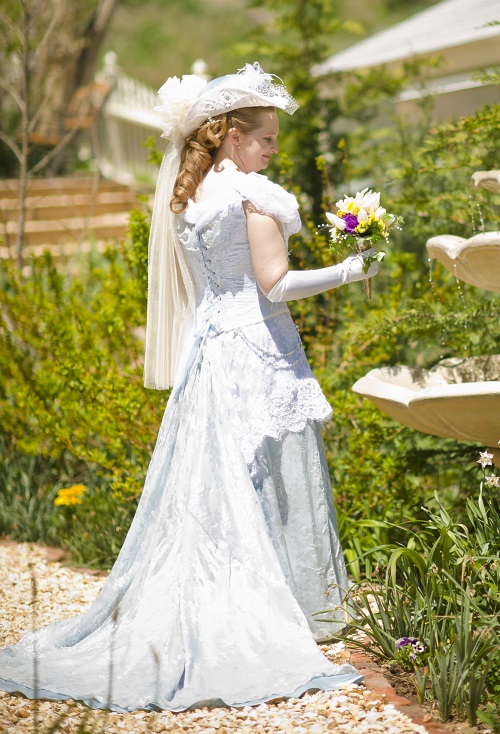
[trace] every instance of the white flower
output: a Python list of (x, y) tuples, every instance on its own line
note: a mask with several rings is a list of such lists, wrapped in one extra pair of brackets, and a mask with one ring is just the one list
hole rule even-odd
[(379, 206), (380, 202), (380, 193), (371, 191), (367, 187), (360, 192), (356, 193), (355, 197), (344, 197), (344, 199), (337, 202), (336, 207), (341, 211), (357, 214), (360, 209), (364, 209), (369, 214), (373, 213)]
[(345, 196), (343, 200), (339, 200), (335, 205), (340, 211), (347, 212), (351, 211), (355, 204), (354, 198), (352, 197)]
[(365, 209), (361, 208), (358, 213), (357, 215), (358, 223), (364, 221), (366, 221), (368, 218), (368, 214)]
[(380, 203), (380, 193), (376, 192), (372, 192), (371, 190), (365, 189), (361, 192), (357, 193), (355, 198), (355, 202), (360, 209), (362, 208), (366, 210), (371, 213), (375, 211), (379, 207)]
[(383, 217), (386, 213), (386, 209), (380, 206), (376, 209), (375, 214), (376, 219), (379, 219)]
[(330, 223), (331, 224), (338, 229), (342, 231), (345, 229), (346, 225), (345, 221), (341, 218), (327, 211), (326, 216), (326, 217)]
[(492, 486), (495, 487), (500, 487), (500, 477), (493, 474), (490, 475), (485, 477), (486, 485)]
[(197, 98), (207, 82), (196, 75), (184, 75), (181, 80), (175, 76), (168, 79), (157, 93), (161, 104), (155, 107), (155, 111), (159, 112), (163, 130), (162, 137), (171, 138), (180, 133), (188, 110)]
[(494, 455), (486, 450), (487, 451), (481, 452), (479, 452), (480, 458), (476, 463), (479, 463), (483, 469), (487, 466), (491, 466), (492, 464), (491, 458), (492, 459)]

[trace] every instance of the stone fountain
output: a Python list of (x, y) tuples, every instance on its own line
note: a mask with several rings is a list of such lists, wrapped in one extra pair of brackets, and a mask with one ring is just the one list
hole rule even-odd
[[(495, 466), (500, 466), (500, 355), (461, 359), (444, 359), (429, 371), (405, 366), (374, 369), (356, 382), (351, 389), (368, 398), (385, 413), (402, 424), (425, 433), (464, 441), (477, 442), (491, 450)], [(427, 249), (430, 257), (439, 261), (460, 280), (500, 294), (500, 232), (481, 232), (468, 239), (450, 235), (441, 235), (431, 238), (427, 243)], [(471, 177), (471, 188), (483, 188), (500, 194), (500, 171), (480, 171)]]

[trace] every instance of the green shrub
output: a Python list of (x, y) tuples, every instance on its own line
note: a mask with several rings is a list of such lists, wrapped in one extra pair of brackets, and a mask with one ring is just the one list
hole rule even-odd
[[(0, 531), (12, 538), (62, 544), (70, 550), (76, 562), (103, 567), (111, 566), (123, 541), (140, 494), (166, 400), (166, 393), (143, 389), (143, 345), (141, 330), (144, 326), (146, 305), (148, 224), (147, 213), (136, 210), (131, 217), (128, 239), (118, 247), (109, 247), (98, 261), (90, 256), (87, 269), (77, 279), (63, 274), (48, 252), (30, 260), (30, 276), (21, 276), (13, 262), (0, 261), (0, 421), (3, 439), (1, 481)], [(87, 487), (83, 503), (70, 509), (53, 505), (59, 488), (81, 483)]]
[(13, 263), (4, 261), (0, 264), (3, 287), (0, 291), (0, 419), (4, 435), (10, 436), (21, 453), (59, 457), (65, 452), (79, 460), (98, 468), (110, 479), (113, 491), (125, 496), (140, 494), (147, 461), (151, 454), (165, 401), (165, 394), (145, 390), (142, 383), (143, 342), (137, 335), (145, 321), (145, 260), (147, 256), (147, 228), (145, 217), (137, 213), (132, 220), (134, 238), (118, 249), (108, 248), (99, 267), (92, 267), (88, 273), (74, 279), (62, 275), (48, 252), (31, 260), (31, 276), (21, 277)]
[(54, 502), (60, 483), (67, 481), (74, 475), (75, 469), (74, 463), (67, 460), (66, 455), (57, 459), (24, 455), (20, 454), (13, 445), (8, 445), (5, 436), (0, 436), (0, 533), (14, 540), (39, 542), (51, 545), (59, 542), (60, 526), (57, 515), (54, 511)]

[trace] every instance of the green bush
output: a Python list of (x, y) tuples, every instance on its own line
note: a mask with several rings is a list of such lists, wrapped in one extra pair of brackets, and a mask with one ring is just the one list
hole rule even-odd
[[(148, 226), (146, 212), (135, 211), (131, 217), (128, 239), (117, 248), (109, 247), (100, 259), (90, 258), (87, 269), (77, 279), (64, 275), (48, 253), (30, 260), (30, 276), (21, 276), (13, 262), (0, 262), (0, 419), (3, 441), (2, 449), (0, 531), (12, 538), (62, 544), (69, 548), (76, 562), (103, 567), (111, 565), (121, 546), (136, 506), (166, 400), (165, 393), (144, 389), (142, 371), (143, 349), (141, 330), (145, 324)], [(86, 490), (82, 503), (71, 508), (54, 506), (54, 500), (60, 487), (84, 483)]]
[(54, 501), (59, 488), (59, 483), (72, 480), (75, 469), (74, 463), (68, 461), (66, 456), (56, 458), (23, 455), (2, 436), (0, 440), (0, 534), (5, 535), (14, 540), (39, 542), (51, 545), (58, 542), (60, 527), (57, 515), (54, 511)]
[[(132, 495), (126, 497), (112, 491), (111, 482), (91, 465), (77, 459), (66, 452), (56, 458), (42, 455), (29, 455), (21, 453), (15, 445), (8, 445), (4, 436), (0, 439), (0, 534), (13, 540), (34, 542), (62, 546), (70, 552), (73, 564), (106, 569), (111, 567), (122, 545), (137, 505), (137, 497)], [(75, 486), (76, 481), (84, 493), (76, 503), (70, 499), (58, 505), (60, 493)]]
[(62, 275), (48, 252), (30, 261), (31, 273), (29, 277), (21, 277), (13, 262), (2, 261), (0, 270), (3, 286), (0, 292), (0, 417), (3, 433), (15, 440), (19, 451), (26, 454), (40, 454), (56, 458), (66, 452), (77, 459), (102, 470), (111, 480), (113, 491), (127, 495), (140, 493), (147, 459), (151, 454), (165, 401), (165, 394), (145, 390), (142, 383), (143, 342), (138, 334), (145, 321), (147, 238), (146, 216), (136, 213), (132, 219), (132, 239), (119, 249), (108, 247), (99, 266), (92, 266), (88, 273), (73, 279)]

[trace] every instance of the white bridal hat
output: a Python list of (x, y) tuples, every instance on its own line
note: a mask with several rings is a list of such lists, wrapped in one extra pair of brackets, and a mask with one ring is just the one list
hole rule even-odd
[(187, 112), (183, 127), (184, 136), (188, 136), (208, 118), (243, 107), (274, 106), (292, 115), (299, 106), (282, 83), (278, 84), (273, 80), (279, 78), (263, 71), (259, 63), (255, 61), (254, 65), (248, 64), (236, 74), (222, 76), (207, 83)]

